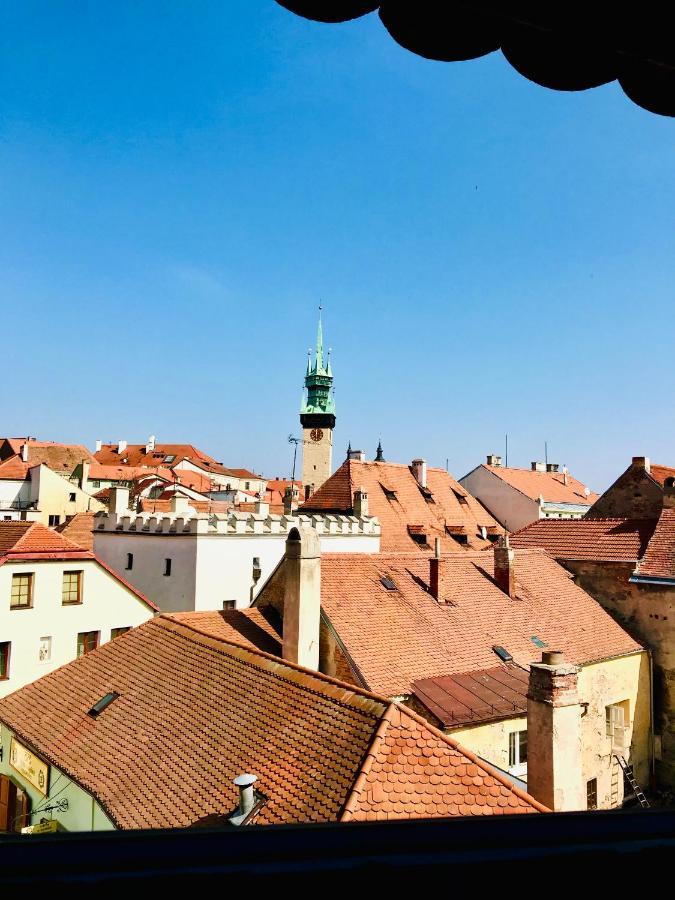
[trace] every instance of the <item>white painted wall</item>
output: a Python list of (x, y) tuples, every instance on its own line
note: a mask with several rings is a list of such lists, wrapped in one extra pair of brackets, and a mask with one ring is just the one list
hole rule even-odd
[(509, 485), (482, 465), (460, 479), (460, 484), (483, 504), (497, 521), (509, 531), (513, 532), (539, 519), (539, 502), (529, 498)]
[[(94, 530), (94, 549), (96, 554), (165, 611), (204, 610), (220, 610), (225, 600), (235, 600), (238, 608), (249, 606), (252, 599), (251, 590), (254, 585), (252, 574), (254, 556), (259, 558), (262, 572), (255, 590), (255, 596), (284, 555), (286, 534), (159, 534)], [(380, 541), (379, 534), (320, 535), (321, 552), (379, 553)], [(127, 553), (134, 553), (134, 565), (131, 571), (125, 570)], [(172, 558), (171, 576), (164, 576), (165, 558)]]
[(17, 520), (21, 518), (21, 510), (12, 508), (11, 504), (17, 501), (29, 502), (31, 498), (31, 485), (29, 480), (10, 480), (4, 479), (0, 481), (0, 520), (9, 517)]
[[(0, 641), (11, 641), (10, 673), (8, 679), (0, 680), (0, 698), (76, 658), (78, 632), (100, 631), (100, 644), (110, 641), (111, 629), (139, 625), (153, 617), (153, 610), (93, 559), (73, 560), (8, 561), (0, 567)], [(26, 609), (10, 609), (12, 574), (33, 573), (33, 606)], [(63, 571), (82, 571), (82, 604), (62, 606), (62, 591)], [(48, 660), (39, 662), (40, 640), (44, 637), (51, 637), (51, 654)]]

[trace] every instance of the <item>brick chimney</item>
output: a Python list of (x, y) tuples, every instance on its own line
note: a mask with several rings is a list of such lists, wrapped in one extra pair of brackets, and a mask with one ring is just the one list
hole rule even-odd
[(425, 459), (414, 459), (411, 466), (413, 475), (421, 488), (427, 488), (427, 464)]
[(632, 468), (639, 470), (644, 470), (648, 475), (650, 472), (650, 461), (648, 457), (634, 456), (632, 459)]
[(508, 535), (504, 535), (494, 546), (494, 578), (499, 588), (513, 600), (516, 596), (516, 587), (514, 557), (514, 551), (510, 548)]
[(447, 571), (447, 559), (441, 558), (441, 543), (439, 538), (435, 538), (435, 555), (430, 558), (430, 566), (429, 589), (430, 593), (439, 603), (445, 602), (446, 598), (445, 582)]
[(363, 486), (361, 486), (354, 492), (353, 505), (354, 516), (361, 518), (369, 516), (369, 507), (368, 496)]
[(562, 651), (543, 651), (541, 663), (533, 663), (530, 668), (527, 711), (528, 757), (527, 788), (529, 793), (553, 811), (568, 811), (585, 809), (586, 805), (582, 770), (581, 705), (578, 694), (578, 666), (566, 664)]
[(318, 670), (319, 662), (321, 575), (320, 542), (315, 529), (305, 526), (292, 528), (286, 541), (283, 625), (283, 659), (310, 669)]

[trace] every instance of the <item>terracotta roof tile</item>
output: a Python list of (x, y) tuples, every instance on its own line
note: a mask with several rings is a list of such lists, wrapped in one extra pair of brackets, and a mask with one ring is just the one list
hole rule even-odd
[[(360, 487), (364, 487), (368, 495), (369, 514), (378, 517), (382, 527), (381, 546), (382, 551), (408, 551), (420, 545), (409, 532), (409, 526), (422, 530), (427, 536), (427, 543), (432, 546), (436, 537), (440, 538), (443, 550), (461, 550), (463, 546), (453, 539), (446, 529), (447, 523), (465, 527), (469, 548), (481, 549), (490, 545), (480, 534), (481, 526), (503, 534), (503, 529), (478, 501), (465, 491), (451, 475), (442, 469), (427, 468), (427, 487), (431, 498), (426, 498), (408, 466), (390, 463), (363, 462), (356, 460), (346, 460), (327, 482), (300, 507), (301, 512), (322, 511), (353, 512), (353, 493)], [(388, 497), (386, 491), (393, 493), (396, 497)]]
[(570, 474), (567, 475), (567, 485), (563, 473), (543, 472), (511, 467), (484, 465), (482, 467), (520, 492), (531, 499), (536, 500), (542, 495), (545, 502), (590, 505), (594, 503), (600, 496), (596, 493), (591, 491), (586, 495), (584, 485)]
[(650, 469), (650, 474), (654, 480), (656, 480), (663, 488), (665, 480), (669, 477), (671, 478), (675, 477), (675, 468), (655, 464), (651, 464)]
[(675, 509), (663, 508), (643, 558), (639, 563), (635, 572), (636, 576), (671, 580), (675, 580)]
[(566, 559), (626, 562), (636, 562), (643, 554), (655, 527), (655, 521), (650, 519), (604, 518), (585, 518), (574, 520), (539, 520), (514, 533), (510, 538), (511, 546), (517, 548), (544, 548), (556, 559)]
[(0, 462), (0, 480), (27, 480), (28, 474), (31, 464), (24, 462), (18, 457), (14, 456)]
[(45, 525), (35, 522), (11, 521), (1, 521), (0, 526), (0, 554), (43, 553), (73, 552), (82, 551), (83, 548)]
[(68, 540), (87, 550), (93, 550), (93, 539), (94, 513), (88, 512), (81, 512), (67, 518), (65, 522), (58, 526), (55, 530), (62, 535)]
[[(256, 818), (257, 823), (318, 822), (352, 819), (474, 814), (484, 811), (476, 796), (494, 796), (498, 803), (487, 811), (536, 811), (544, 808), (412, 713), (352, 687), (204, 634), (175, 619), (159, 617), (0, 700), (0, 719), (45, 758), (95, 796), (119, 828), (190, 826), (210, 815), (230, 814), (237, 806), (237, 793), (232, 781), (236, 775), (250, 771), (258, 777), (256, 788), (268, 799)], [(111, 690), (120, 694), (97, 719), (86, 714), (94, 703)], [(464, 784), (463, 776), (473, 765), (475, 784)]]

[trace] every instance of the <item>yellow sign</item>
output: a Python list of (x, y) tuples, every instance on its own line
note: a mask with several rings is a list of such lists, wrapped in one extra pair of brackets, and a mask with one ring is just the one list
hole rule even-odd
[(58, 820), (44, 820), (34, 825), (24, 827), (20, 830), (22, 834), (40, 834), (55, 833), (61, 830)]
[(12, 736), (10, 748), (10, 765), (44, 796), (48, 794), (49, 766), (38, 758)]

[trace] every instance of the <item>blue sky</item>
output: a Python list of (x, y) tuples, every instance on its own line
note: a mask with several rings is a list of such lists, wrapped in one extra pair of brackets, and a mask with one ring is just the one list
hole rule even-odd
[(336, 465), (348, 441), (373, 455), (380, 436), (388, 459), (404, 462), (421, 455), (461, 476), (489, 452), (499, 452), (508, 431), (511, 464), (526, 465), (548, 452), (594, 488), (604, 488), (637, 454), (675, 463), (673, 332), (675, 269), (675, 122), (634, 107), (614, 84), (576, 95), (552, 92), (525, 81), (498, 54), (451, 66), (419, 59), (395, 45), (373, 15), (339, 27), (306, 22), (268, 0), (128, 0), (109, 5), (91, 0), (0, 0), (0, 292), (4, 329), (0, 432), (88, 443), (106, 439), (192, 441), (231, 466), (250, 466), (270, 476), (287, 474), (293, 457), (286, 436), (299, 431), (298, 414), (307, 347), (313, 343), (319, 298), (336, 377)]

